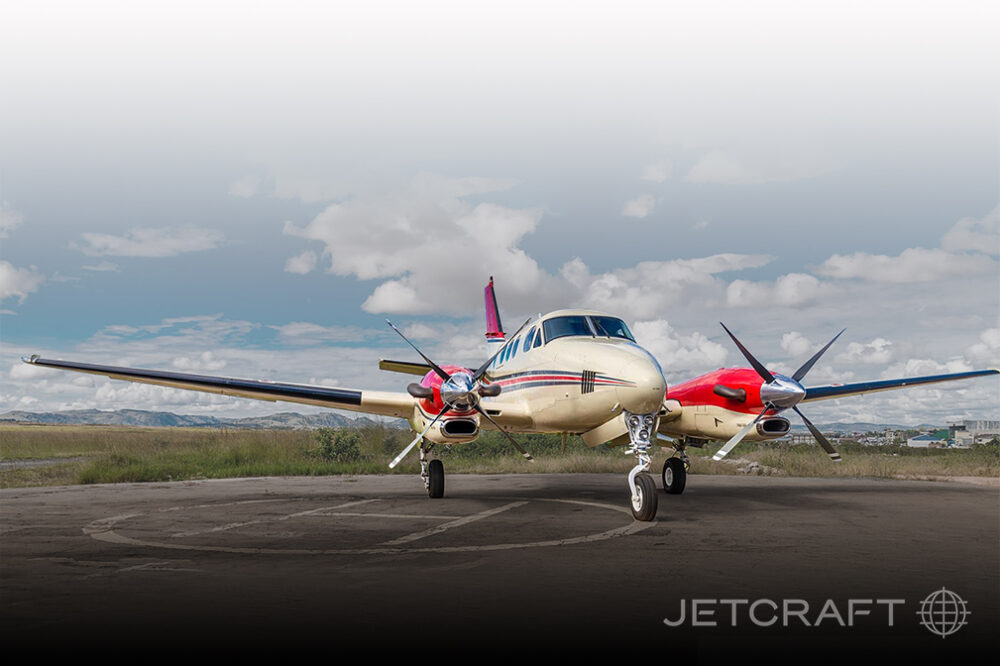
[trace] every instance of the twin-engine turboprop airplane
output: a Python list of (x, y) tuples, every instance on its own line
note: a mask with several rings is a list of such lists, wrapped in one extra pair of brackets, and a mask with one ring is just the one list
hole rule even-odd
[(102, 375), (115, 379), (264, 400), (301, 403), (407, 419), (417, 437), (390, 463), (392, 468), (419, 444), (421, 475), (430, 498), (444, 496), (443, 462), (428, 455), (436, 444), (461, 444), (476, 440), (482, 427), (498, 429), (527, 460), (532, 458), (510, 433), (578, 433), (588, 445), (625, 445), (637, 462), (628, 475), (633, 517), (652, 521), (657, 511), (656, 487), (648, 472), (651, 462), (650, 450), (657, 437), (674, 437), (675, 450), (662, 469), (665, 490), (676, 494), (684, 489), (688, 462), (684, 447), (714, 439), (731, 438), (715, 458), (721, 458), (741, 440), (770, 440), (788, 432), (789, 422), (777, 414), (788, 407), (797, 411), (824, 448), (836, 455), (824, 437), (797, 409), (797, 402), (998, 373), (997, 370), (805, 389), (798, 382), (828, 347), (829, 343), (790, 378), (770, 373), (733, 337), (755, 369), (719, 370), (668, 390), (662, 369), (654, 357), (637, 344), (622, 318), (590, 310), (558, 310), (525, 322), (509, 339), (502, 329), (491, 277), (485, 291), (488, 348), (492, 356), (476, 369), (434, 363), (389, 322), (390, 326), (424, 359), (423, 363), (382, 360), (379, 368), (422, 376), (421, 382), (408, 385), (406, 392), (381, 392), (199, 375), (45, 359), (36, 355), (21, 360), (39, 366)]

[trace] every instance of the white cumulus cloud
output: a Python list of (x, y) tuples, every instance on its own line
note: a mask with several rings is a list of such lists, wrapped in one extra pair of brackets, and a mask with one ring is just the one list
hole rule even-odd
[(660, 183), (664, 182), (670, 178), (673, 169), (672, 164), (663, 159), (654, 163), (647, 165), (643, 170), (641, 177), (644, 180)]
[(19, 226), (23, 221), (23, 216), (17, 211), (12, 209), (6, 200), (0, 202), (0, 238), (6, 238), (11, 230)]
[(299, 274), (307, 274), (313, 270), (317, 264), (318, 258), (315, 252), (311, 251), (307, 251), (290, 258), (286, 262), (284, 271)]
[(367, 312), (423, 313), (430, 312), (467, 313), (481, 303), (481, 287), (493, 273), (503, 284), (507, 298), (537, 301), (540, 293), (550, 293), (542, 287), (555, 285), (555, 280), (518, 246), (524, 236), (534, 231), (543, 213), (538, 209), (517, 209), (490, 203), (469, 204), (462, 197), (509, 187), (512, 181), (470, 178), (450, 179), (430, 174), (419, 174), (401, 192), (374, 197), (362, 197), (331, 205), (303, 227), (286, 222), (284, 233), (323, 243), (325, 257), (329, 257), (328, 273), (354, 276), (363, 280), (382, 280), (362, 306)]
[(221, 232), (192, 226), (170, 228), (135, 228), (122, 236), (97, 233), (82, 233), (86, 245), (78, 248), (90, 256), (103, 256), (168, 257), (183, 253), (213, 249), (221, 243), (224, 238)]
[(1000, 255), (1000, 205), (980, 219), (968, 217), (960, 220), (941, 238), (941, 247), (946, 250), (953, 251), (968, 251), (979, 252), (992, 255)]
[(16, 297), (21, 304), (29, 294), (35, 292), (46, 279), (34, 266), (27, 268), (18, 268), (6, 261), (0, 261), (0, 302)]
[(977, 254), (972, 255), (953, 253), (943, 249), (909, 248), (897, 256), (877, 255), (861, 252), (850, 255), (834, 255), (825, 261), (816, 271), (822, 275), (840, 279), (858, 279), (876, 282), (901, 283), (924, 282), (934, 282), (956, 277), (991, 273), (996, 274), (1000, 267), (995, 261), (986, 256)]
[(884, 365), (895, 361), (895, 350), (892, 342), (884, 338), (879, 337), (868, 343), (852, 342), (848, 344), (845, 351), (836, 357), (837, 363), (854, 364), (875, 364)]
[(731, 306), (764, 306), (768, 305), (791, 306), (800, 306), (814, 301), (832, 289), (829, 285), (825, 285), (814, 276), (802, 273), (790, 273), (778, 278), (773, 282), (754, 282), (743, 280), (736, 280), (729, 284), (726, 293), (727, 304)]
[(650, 352), (656, 358), (671, 381), (682, 381), (695, 375), (716, 369), (724, 365), (728, 354), (727, 349), (720, 344), (713, 342), (700, 332), (696, 332), (686, 335), (678, 333), (665, 318), (646, 321), (636, 321), (632, 327), (636, 341)]
[(653, 210), (655, 206), (655, 198), (651, 195), (645, 194), (628, 201), (624, 205), (622, 211), (622, 215), (641, 219), (647, 217)]

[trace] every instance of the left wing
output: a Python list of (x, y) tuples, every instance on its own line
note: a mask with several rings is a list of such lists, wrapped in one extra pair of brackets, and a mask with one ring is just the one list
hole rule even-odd
[(245, 379), (229, 378), (163, 371), (112, 366), (46, 359), (34, 355), (28, 358), (22, 357), (23, 362), (38, 366), (106, 376), (110, 378), (176, 388), (270, 401), (284, 401), (403, 418), (411, 418), (415, 399), (406, 393), (370, 391)]
[(890, 390), (926, 384), (964, 379), (989, 375), (1000, 374), (1000, 368), (975, 371), (929, 376), (865, 382), (842, 385), (836, 385), (807, 388), (803, 402), (836, 398), (846, 396)]

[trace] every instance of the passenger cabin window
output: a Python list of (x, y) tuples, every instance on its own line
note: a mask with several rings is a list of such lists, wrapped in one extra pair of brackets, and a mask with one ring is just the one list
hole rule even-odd
[(598, 335), (605, 335), (609, 337), (621, 338), (629, 340), (634, 342), (634, 338), (625, 323), (621, 320), (617, 318), (604, 316), (590, 316)]
[(569, 316), (556, 317), (546, 320), (542, 324), (544, 331), (546, 341), (550, 342), (555, 339), (562, 337), (573, 336), (592, 336), (593, 334), (585, 316), (581, 315), (573, 315)]

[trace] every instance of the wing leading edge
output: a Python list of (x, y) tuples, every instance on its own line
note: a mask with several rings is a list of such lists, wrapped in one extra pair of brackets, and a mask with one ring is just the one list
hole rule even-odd
[(989, 375), (1000, 374), (1000, 368), (984, 370), (938, 375), (864, 382), (858, 383), (807, 388), (803, 402), (836, 398), (846, 396), (890, 390), (933, 383), (958, 380)]
[(28, 358), (21, 357), (23, 362), (38, 366), (106, 376), (110, 378), (176, 388), (263, 400), (292, 402), (409, 419), (413, 412), (414, 399), (406, 393), (369, 391), (234, 378), (230, 378), (103, 365), (46, 359), (34, 355)]

